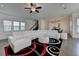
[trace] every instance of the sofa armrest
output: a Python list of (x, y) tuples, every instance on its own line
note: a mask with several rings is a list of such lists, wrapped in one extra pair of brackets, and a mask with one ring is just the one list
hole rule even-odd
[(11, 40), (15, 39), (11, 36), (8, 37), (8, 42), (11, 48), (14, 49), (13, 41)]

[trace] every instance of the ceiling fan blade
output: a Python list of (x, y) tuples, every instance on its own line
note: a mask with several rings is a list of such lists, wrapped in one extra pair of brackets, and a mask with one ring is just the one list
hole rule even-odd
[(38, 10), (34, 10), (38, 13), (40, 12)]
[(33, 3), (30, 3), (31, 6), (33, 6)]
[(29, 12), (32, 13), (32, 11)]
[(23, 9), (30, 9), (32, 8), (26, 7)]
[(36, 7), (36, 9), (41, 9), (43, 7)]

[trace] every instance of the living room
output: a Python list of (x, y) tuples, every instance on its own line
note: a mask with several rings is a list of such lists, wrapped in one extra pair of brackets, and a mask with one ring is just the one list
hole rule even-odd
[[(78, 12), (79, 8), (79, 3), (0, 3), (0, 55), (3, 56), (78, 56), (79, 54), (78, 50), (79, 42), (78, 37), (79, 39), (79, 10)], [(68, 51), (66, 50), (67, 48), (68, 50)]]

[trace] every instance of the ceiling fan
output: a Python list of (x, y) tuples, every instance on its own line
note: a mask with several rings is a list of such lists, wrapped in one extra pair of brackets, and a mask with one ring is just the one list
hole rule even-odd
[(29, 9), (30, 11), (30, 13), (35, 12), (39, 13), (39, 10), (37, 10), (43, 8), (41, 6), (37, 7), (35, 3), (30, 3), (30, 7), (26, 7), (23, 9)]

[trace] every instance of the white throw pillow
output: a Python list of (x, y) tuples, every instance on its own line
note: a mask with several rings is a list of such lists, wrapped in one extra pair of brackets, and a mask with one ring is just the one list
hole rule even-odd
[(45, 35), (44, 35), (40, 37), (39, 38), (39, 42), (44, 43), (49, 43), (49, 36)]

